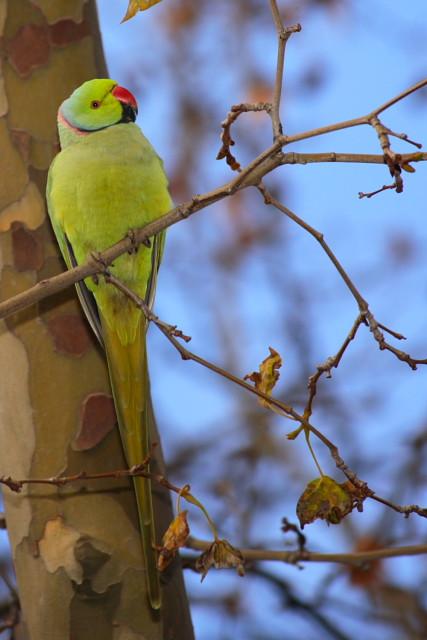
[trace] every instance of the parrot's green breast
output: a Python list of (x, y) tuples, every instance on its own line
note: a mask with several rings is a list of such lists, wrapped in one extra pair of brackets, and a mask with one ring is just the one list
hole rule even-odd
[[(130, 229), (141, 227), (160, 216), (171, 208), (171, 201), (167, 187), (167, 181), (161, 161), (137, 125), (127, 123), (117, 125), (85, 135), (59, 153), (50, 170), (48, 192), (49, 208), (57, 237), (64, 233), (72, 247), (78, 265), (85, 262), (90, 253), (104, 250), (125, 236)], [(126, 254), (116, 259), (110, 270), (143, 298), (146, 293), (148, 280), (152, 269), (151, 250), (141, 246), (136, 254)], [(86, 284), (94, 293), (101, 311), (109, 323), (115, 323), (116, 307), (123, 300), (114, 289), (101, 281), (97, 286), (92, 279), (87, 279)], [(129, 303), (129, 314), (136, 317), (130, 324), (136, 326), (138, 310)], [(117, 326), (118, 334), (122, 334), (121, 327)], [(128, 314), (127, 322), (132, 319)]]

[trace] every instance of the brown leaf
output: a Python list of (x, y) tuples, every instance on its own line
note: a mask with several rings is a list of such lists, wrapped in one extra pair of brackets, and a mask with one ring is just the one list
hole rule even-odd
[(166, 531), (163, 537), (163, 545), (159, 550), (159, 554), (157, 564), (159, 571), (165, 570), (175, 556), (178, 549), (184, 545), (190, 533), (190, 529), (187, 520), (188, 511), (184, 510), (179, 512)]
[(353, 505), (353, 498), (345, 483), (339, 484), (333, 479), (327, 476), (323, 476), (310, 482), (301, 496), (298, 501), (296, 511), (301, 524), (301, 528), (319, 518), (325, 520), (331, 524), (338, 524), (346, 515), (352, 511)]
[(238, 575), (242, 577), (244, 576), (244, 559), (240, 550), (232, 546), (227, 540), (223, 539), (222, 540), (216, 539), (207, 550), (200, 555), (196, 562), (196, 570), (202, 574), (201, 581), (203, 581), (211, 567), (213, 566), (217, 569), (226, 568), (236, 568)]
[[(270, 355), (265, 358), (260, 365), (259, 372), (253, 372), (245, 376), (244, 380), (251, 380), (254, 384), (257, 390), (267, 395), (271, 395), (271, 393), (280, 376), (279, 371), (282, 365), (282, 359), (279, 353), (269, 346)], [(273, 408), (269, 402), (259, 397), (258, 402), (263, 406), (269, 408)]]
[(162, 0), (129, 0), (127, 11), (124, 17), (121, 22), (124, 22), (134, 17), (138, 11), (144, 11), (148, 9), (156, 4)]

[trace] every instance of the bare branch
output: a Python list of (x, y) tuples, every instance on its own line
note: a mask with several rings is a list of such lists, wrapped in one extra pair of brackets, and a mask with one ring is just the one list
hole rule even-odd
[(384, 111), (403, 99), (407, 97), (411, 94), (419, 90), (427, 85), (427, 78), (426, 78), (416, 83), (393, 98), (384, 103), (372, 111), (371, 114), (377, 116)]
[(216, 157), (217, 161), (225, 157), (227, 163), (233, 171), (240, 171), (241, 166), (231, 152), (230, 147), (236, 145), (231, 135), (231, 127), (241, 114), (251, 112), (260, 112), (264, 111), (269, 114), (271, 113), (272, 105), (271, 103), (261, 102), (259, 103), (242, 103), (237, 105), (233, 105), (231, 109), (224, 120), (221, 124), (222, 132), (220, 137), (221, 139), (222, 145)]
[(292, 34), (301, 31), (301, 25), (297, 24), (287, 27), (284, 26), (277, 4), (276, 0), (270, 0), (270, 6), (278, 37), (278, 42), (277, 59), (273, 101), (271, 111), (271, 115), (273, 131), (273, 139), (277, 140), (283, 133), (280, 115), (280, 105), (282, 93), (285, 55), (286, 44)]
[[(129, 297), (146, 315), (147, 321), (152, 321), (171, 343), (179, 353), (183, 360), (191, 360), (258, 396), (280, 411), (284, 415), (298, 421), (301, 425), (300, 430), (305, 430), (313, 434), (328, 448), (337, 468), (344, 474), (354, 488), (354, 499), (359, 510), (363, 510), (363, 501), (367, 498), (374, 498), (378, 501), (407, 516), (411, 513), (416, 513), (423, 517), (427, 517), (427, 510), (415, 505), (408, 507), (399, 507), (388, 501), (377, 496), (373, 490), (369, 488), (366, 482), (358, 478), (355, 472), (351, 470), (341, 457), (337, 446), (308, 421), (309, 416), (305, 413), (301, 416), (294, 408), (263, 392), (255, 386), (250, 385), (242, 379), (190, 351), (179, 342), (176, 337), (176, 326), (166, 323), (160, 319), (148, 309), (144, 301), (133, 291), (117, 278), (106, 272), (105, 276), (107, 281)], [(337, 356), (346, 349), (346, 343), (350, 342), (351, 332)], [(361, 314), (361, 320), (355, 323), (353, 330), (364, 321), (365, 316)], [(298, 430), (292, 434), (291, 440), (295, 438), (298, 434)], [(178, 330), (179, 337), (182, 337), (182, 332)], [(184, 340), (189, 338), (185, 335)]]
[[(201, 195), (195, 195), (191, 199), (174, 208), (160, 218), (133, 232), (99, 254), (99, 259), (90, 256), (86, 263), (40, 282), (20, 294), (0, 303), (0, 320), (7, 317), (86, 278), (102, 272), (104, 265), (108, 266), (119, 256), (146, 242), (151, 237), (182, 220), (216, 202), (230, 196), (238, 191), (247, 187), (259, 184), (263, 177), (282, 164), (286, 163), (284, 154), (279, 153), (282, 147), (293, 142), (364, 124), (371, 124), (370, 120), (388, 107), (427, 84), (427, 79), (416, 84), (367, 115), (318, 128), (290, 136), (279, 136), (276, 141), (243, 169), (238, 176), (229, 182)], [(426, 154), (416, 154), (416, 157), (411, 158), (406, 162), (426, 160)], [(335, 161), (328, 153), (329, 157), (320, 161)], [(374, 162), (373, 158), (369, 156), (367, 162)], [(356, 162), (363, 161), (359, 158)]]
[(308, 384), (309, 395), (304, 412), (304, 416), (309, 419), (312, 413), (312, 405), (317, 392), (317, 382), (324, 373), (328, 378), (332, 377), (331, 370), (333, 368), (337, 368), (348, 346), (354, 339), (361, 324), (366, 323), (366, 321), (363, 315), (359, 314), (354, 323), (349, 333), (337, 353), (333, 356), (327, 358), (325, 362), (317, 366), (317, 371), (309, 377)]
[(382, 328), (398, 339), (403, 339), (402, 335), (379, 324), (369, 308), (368, 304), (352, 281), (350, 277), (330, 247), (326, 242), (322, 233), (314, 228), (284, 205), (270, 194), (263, 184), (259, 184), (258, 189), (264, 197), (264, 203), (272, 205), (287, 216), (311, 235), (317, 240), (339, 274), (356, 301), (360, 312), (379, 346), (380, 350), (387, 350), (394, 354), (398, 359), (407, 363), (413, 370), (417, 369), (417, 365), (423, 364), (427, 364), (427, 358), (421, 359), (415, 359), (407, 353), (391, 345), (387, 342), (381, 329)]
[[(284, 562), (290, 564), (297, 564), (305, 562), (326, 563), (335, 563), (361, 567), (368, 564), (374, 560), (391, 558), (404, 556), (427, 555), (427, 544), (421, 544), (419, 545), (411, 545), (345, 553), (323, 553), (311, 552), (307, 550), (302, 551), (298, 550), (291, 551), (256, 549), (239, 549), (246, 561), (275, 561)], [(211, 542), (189, 537), (186, 543), (187, 548), (199, 551), (205, 551), (211, 544)]]
[[(384, 155), (374, 154), (363, 154), (341, 153), (331, 152), (313, 153), (282, 152), (280, 156), (282, 165), (318, 163), (332, 163), (336, 162), (341, 163), (387, 164)], [(427, 160), (427, 153), (416, 152), (411, 154), (402, 154), (398, 156), (400, 165), (406, 165), (412, 162), (424, 161)]]
[(371, 192), (359, 192), (358, 195), (359, 199), (368, 198), (368, 199), (374, 196), (387, 190), (396, 190), (397, 192), (397, 186), (398, 186), (396, 182), (393, 183), (389, 185), (384, 185), (380, 188)]

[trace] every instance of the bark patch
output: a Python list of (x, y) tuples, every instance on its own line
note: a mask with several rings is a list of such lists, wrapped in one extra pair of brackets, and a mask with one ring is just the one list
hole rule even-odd
[(75, 555), (75, 547), (81, 536), (80, 532), (73, 528), (65, 524), (63, 518), (58, 517), (47, 522), (44, 531), (43, 537), (39, 543), (40, 554), (49, 573), (55, 573), (60, 567), (64, 568), (69, 578), (79, 584), (82, 582), (83, 574), (82, 568)]
[(47, 321), (47, 325), (54, 342), (56, 350), (61, 353), (78, 357), (82, 356), (91, 348), (91, 338), (86, 323), (80, 315), (76, 314), (65, 314), (51, 318)]
[(111, 396), (104, 393), (95, 393), (88, 396), (85, 400), (83, 404), (81, 423), (81, 427), (74, 444), (73, 448), (77, 450), (86, 450), (94, 447), (105, 438), (108, 434), (116, 425), (116, 417), (113, 400)]
[(84, 21), (80, 23), (77, 23), (72, 20), (61, 20), (50, 27), (50, 40), (53, 45), (58, 46), (65, 46), (71, 43), (78, 41), (87, 36), (90, 35), (90, 27), (88, 23)]
[(37, 270), (41, 269), (44, 263), (44, 255), (42, 243), (35, 233), (30, 231), (26, 227), (19, 223), (12, 223), (12, 242), (14, 266), (18, 271)]
[(50, 54), (50, 47), (48, 30), (44, 25), (28, 24), (20, 28), (16, 34), (7, 44), (7, 50), (10, 62), (16, 70), (21, 76), (26, 76), (34, 69), (47, 64)]

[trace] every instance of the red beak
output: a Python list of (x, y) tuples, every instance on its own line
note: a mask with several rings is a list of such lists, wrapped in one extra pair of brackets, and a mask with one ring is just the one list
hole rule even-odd
[(112, 91), (112, 95), (123, 105), (124, 115), (125, 116), (127, 115), (131, 121), (135, 121), (138, 111), (138, 107), (137, 102), (133, 94), (125, 88), (117, 85)]

